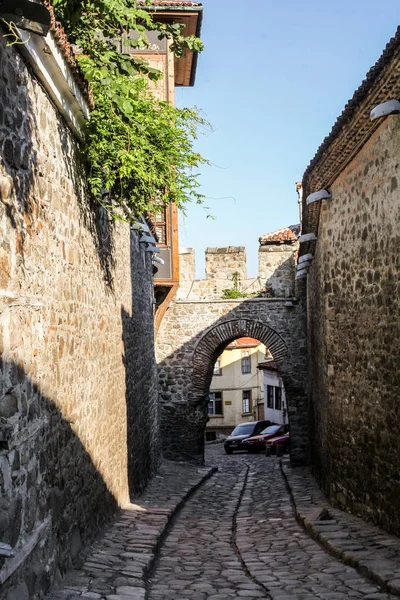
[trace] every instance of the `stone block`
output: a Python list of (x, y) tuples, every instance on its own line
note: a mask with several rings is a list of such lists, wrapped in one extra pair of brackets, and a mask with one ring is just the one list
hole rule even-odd
[(18, 411), (18, 398), (14, 391), (7, 394), (0, 399), (0, 417), (5, 419), (9, 419), (9, 418), (14, 416)]
[(25, 583), (21, 583), (16, 587), (10, 591), (9, 591), (7, 595), (6, 600), (30, 600), (30, 596), (28, 588), (26, 584)]

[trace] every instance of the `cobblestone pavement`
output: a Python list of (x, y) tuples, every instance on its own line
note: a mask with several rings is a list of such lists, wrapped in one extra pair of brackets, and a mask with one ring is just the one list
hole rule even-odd
[[(284, 473), (291, 491), (297, 519), (301, 522), (313, 538), (319, 541), (330, 553), (369, 577), (372, 580), (383, 586), (390, 592), (400, 596), (400, 539), (361, 519), (343, 511), (330, 506), (307, 467), (292, 469), (284, 462)], [(324, 514), (324, 521), (319, 517)]]
[(151, 568), (159, 546), (173, 515), (186, 498), (204, 481), (212, 474), (213, 470), (209, 468), (199, 468), (186, 464), (164, 462), (158, 475), (151, 481), (144, 494), (137, 499), (135, 504), (129, 504), (105, 530), (99, 539), (87, 550), (80, 570), (72, 570), (67, 573), (60, 585), (55, 587), (47, 600), (105, 600), (144, 600), (146, 593), (146, 577)]
[(231, 598), (269, 598), (273, 600), (308, 599), (340, 600), (347, 598), (362, 598), (366, 600), (384, 600), (392, 597), (379, 592), (379, 588), (361, 576), (352, 568), (331, 557), (320, 545), (313, 541), (296, 521), (288, 492), (276, 458), (247, 454), (225, 456), (220, 444), (208, 448), (207, 459), (209, 464), (218, 464), (220, 471), (204, 484), (187, 503), (173, 525), (163, 547), (148, 586), (148, 600), (223, 600)]
[[(297, 523), (289, 494), (276, 457), (241, 454), (226, 456), (221, 445), (214, 445), (207, 448), (207, 467), (200, 469), (186, 464), (166, 463), (140, 499), (125, 509), (89, 550), (81, 569), (69, 572), (59, 587), (53, 590), (48, 600), (221, 600), (230, 599), (309, 600), (313, 599), (340, 600), (349, 598), (369, 600), (393, 600), (397, 597), (380, 592), (378, 586), (330, 555)], [(299, 476), (293, 474), (291, 482), (300, 502), (312, 502), (314, 513), (319, 501), (307, 488), (301, 497), (302, 485)], [(324, 529), (333, 540), (343, 534), (325, 520)], [(218, 466), (220, 470), (210, 478), (213, 466)], [(186, 502), (180, 512), (176, 511), (186, 497)], [(318, 520), (312, 523), (318, 528)], [(382, 532), (380, 544), (385, 536)]]

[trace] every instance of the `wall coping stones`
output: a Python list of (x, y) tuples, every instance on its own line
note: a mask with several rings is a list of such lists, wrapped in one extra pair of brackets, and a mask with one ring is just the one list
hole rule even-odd
[(89, 117), (90, 111), (89, 101), (85, 97), (61, 49), (57, 44), (54, 32), (50, 30), (45, 37), (23, 30), (17, 29), (22, 43), (18, 43), (17, 47), (32, 68), (35, 74), (48, 93), (68, 125), (75, 135), (82, 139), (86, 121)]
[(205, 251), (206, 254), (221, 254), (240, 253), (244, 253), (247, 249), (243, 246), (228, 246), (226, 247), (207, 247)]
[(304, 467), (291, 468), (287, 461), (281, 461), (281, 469), (287, 485), (298, 521), (305, 528), (312, 538), (319, 542), (330, 554), (339, 559), (344, 563), (356, 569), (364, 576), (381, 586), (385, 592), (400, 596), (400, 539), (386, 532), (378, 527), (344, 511), (331, 507), (308, 468)]
[(180, 304), (214, 304), (218, 303), (235, 304), (242, 304), (254, 302), (282, 303), (283, 305), (289, 300), (296, 302), (298, 301), (295, 297), (279, 298), (268, 298), (260, 297), (260, 298), (234, 299), (215, 299), (211, 300), (207, 299), (201, 300), (177, 300), (173, 303)]
[(78, 585), (80, 597), (100, 597), (94, 595), (101, 586), (103, 596), (109, 598), (126, 597), (118, 595), (129, 588), (131, 596), (134, 589), (136, 597), (146, 598), (146, 586), (156, 559), (173, 518), (181, 509), (185, 503), (203, 483), (218, 470), (214, 467), (198, 467), (185, 463), (165, 461), (142, 495), (133, 498), (131, 503), (124, 506), (116, 520), (108, 526), (86, 555), (81, 570), (68, 571), (60, 587), (54, 588), (47, 600), (75, 599)]

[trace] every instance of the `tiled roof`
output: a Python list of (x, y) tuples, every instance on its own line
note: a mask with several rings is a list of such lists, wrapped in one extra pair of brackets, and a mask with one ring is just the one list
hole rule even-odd
[(256, 339), (249, 337), (243, 337), (235, 340), (228, 345), (228, 348), (242, 347), (245, 346), (258, 346), (260, 343), (260, 341)]
[(71, 45), (61, 23), (56, 20), (53, 7), (50, 2), (50, 0), (43, 0), (44, 4), (50, 12), (51, 20), (50, 31), (53, 33), (55, 41), (67, 63), (71, 71), (76, 82), (89, 104), (90, 108), (94, 109), (94, 101), (92, 91), (79, 66), (76, 61), (76, 59)]
[(290, 242), (295, 242), (297, 239), (300, 232), (300, 225), (292, 225), (287, 227), (279, 229), (273, 232), (265, 234), (259, 238), (259, 243), (262, 245)]
[(271, 361), (260, 362), (257, 367), (258, 368), (264, 370), (278, 371), (279, 369), (278, 364), (273, 360), (269, 360)]
[[(166, 8), (173, 7), (198, 7), (202, 6), (202, 2), (194, 2), (190, 0), (152, 0), (151, 5), (153, 6), (168, 7)], [(145, 0), (137, 0), (137, 4), (140, 6), (145, 6)]]

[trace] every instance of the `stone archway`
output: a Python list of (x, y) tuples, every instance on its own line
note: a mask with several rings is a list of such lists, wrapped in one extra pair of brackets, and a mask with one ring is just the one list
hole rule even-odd
[(213, 368), (215, 361), (226, 346), (234, 340), (241, 337), (251, 337), (260, 341), (269, 349), (275, 360), (278, 364), (282, 362), (287, 358), (288, 350), (286, 344), (278, 333), (260, 321), (248, 319), (232, 319), (216, 325), (208, 329), (198, 341), (194, 349), (193, 360), (191, 401), (201, 401), (208, 393), (213, 373)]
[(258, 339), (268, 347), (278, 365), (285, 388), (287, 405), (291, 429), (291, 464), (304, 464), (307, 458), (308, 446), (307, 402), (307, 377), (305, 307), (300, 302), (287, 307), (284, 299), (249, 299), (242, 301), (179, 301), (173, 304), (164, 319), (157, 340), (157, 354), (159, 370), (160, 408), (161, 431), (164, 457), (174, 460), (185, 460), (201, 464), (204, 457), (204, 432), (207, 419), (207, 400), (215, 360), (226, 346), (235, 339), (248, 336)]

